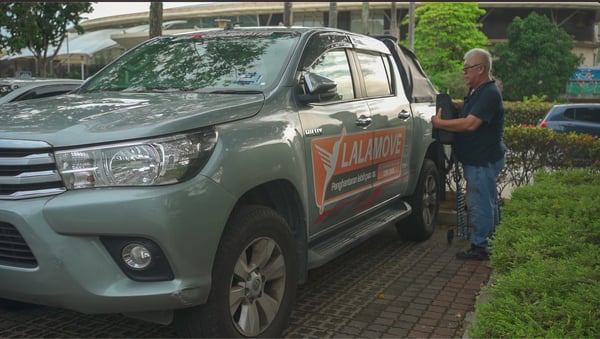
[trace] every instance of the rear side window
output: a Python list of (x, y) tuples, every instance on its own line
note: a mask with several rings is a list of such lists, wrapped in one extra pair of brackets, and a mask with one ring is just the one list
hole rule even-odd
[(599, 123), (600, 123), (600, 109), (596, 108), (582, 107), (583, 108), (578, 108), (576, 112), (576, 116), (577, 120), (586, 122)]
[(389, 60), (382, 55), (363, 52), (358, 52), (357, 55), (364, 80), (366, 88), (367, 97), (374, 97), (391, 95), (392, 91)]

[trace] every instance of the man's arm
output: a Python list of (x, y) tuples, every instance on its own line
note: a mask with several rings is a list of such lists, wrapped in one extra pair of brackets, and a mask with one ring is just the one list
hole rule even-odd
[(442, 110), (440, 108), (435, 116), (432, 117), (432, 127), (445, 130), (452, 132), (472, 132), (478, 129), (482, 125), (483, 121), (479, 118), (471, 114), (470, 114), (463, 118), (451, 119), (445, 120), (441, 118), (441, 114)]

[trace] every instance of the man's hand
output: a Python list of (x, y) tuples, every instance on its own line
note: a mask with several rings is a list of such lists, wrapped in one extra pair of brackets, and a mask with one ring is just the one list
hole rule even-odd
[(436, 115), (431, 117), (432, 126), (435, 128), (439, 128), (440, 121), (442, 120), (442, 108), (438, 108)]

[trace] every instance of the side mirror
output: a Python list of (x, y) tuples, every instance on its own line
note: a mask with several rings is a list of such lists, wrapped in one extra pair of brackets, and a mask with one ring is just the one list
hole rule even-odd
[(299, 95), (301, 101), (305, 103), (326, 101), (338, 96), (337, 89), (337, 84), (332, 80), (326, 77), (315, 74), (306, 71), (303, 75), (305, 87), (308, 93)]

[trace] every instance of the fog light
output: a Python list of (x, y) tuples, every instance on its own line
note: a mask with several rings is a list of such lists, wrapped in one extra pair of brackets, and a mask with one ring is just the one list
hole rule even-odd
[(130, 243), (124, 247), (121, 253), (123, 261), (131, 268), (134, 269), (139, 270), (147, 268), (150, 264), (152, 260), (152, 257), (149, 249), (143, 245), (138, 243)]
[(166, 281), (174, 279), (174, 275), (171, 269), (168, 261), (165, 255), (157, 243), (149, 239), (138, 237), (128, 237), (100, 236), (100, 239), (108, 252), (125, 275), (129, 278), (135, 281)]

